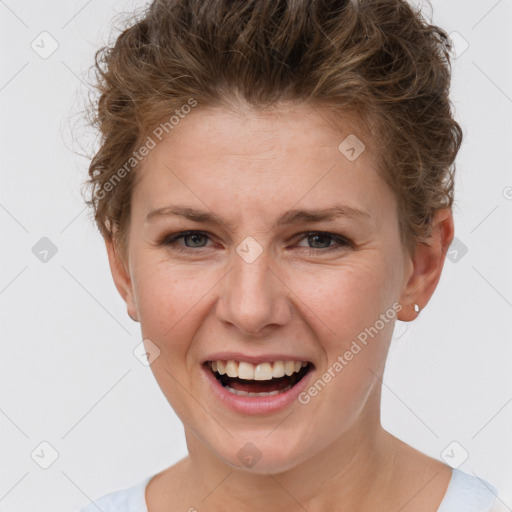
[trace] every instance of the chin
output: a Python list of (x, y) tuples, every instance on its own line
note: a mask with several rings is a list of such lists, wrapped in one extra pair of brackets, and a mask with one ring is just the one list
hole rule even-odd
[(236, 445), (241, 445), (233, 454), (233, 450), (226, 451), (226, 445), (218, 452), (222, 459), (231, 467), (238, 470), (242, 470), (254, 474), (260, 474), (262, 475), (282, 473), (294, 468), (305, 459), (304, 447), (296, 444), (292, 446), (286, 446), (285, 442), (276, 437), (272, 442), (263, 437), (259, 443), (255, 435), (254, 442), (247, 441), (232, 443), (232, 448)]

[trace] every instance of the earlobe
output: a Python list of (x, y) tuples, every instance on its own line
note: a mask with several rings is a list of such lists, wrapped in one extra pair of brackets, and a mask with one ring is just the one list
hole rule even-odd
[(453, 216), (450, 208), (443, 208), (436, 212), (433, 219), (431, 235), (423, 242), (418, 243), (412, 262), (412, 272), (408, 279), (400, 301), (403, 307), (397, 318), (406, 322), (414, 320), (429, 301), (435, 290), (440, 279), (445, 260), (446, 254), (454, 236)]
[(127, 313), (133, 321), (138, 321), (138, 317), (134, 299), (131, 277), (128, 270), (113, 241), (105, 239), (105, 244), (107, 251), (109, 264), (114, 283), (119, 293), (127, 305)]

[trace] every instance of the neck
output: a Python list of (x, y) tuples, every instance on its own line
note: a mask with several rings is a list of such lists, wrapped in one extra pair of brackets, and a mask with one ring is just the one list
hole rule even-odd
[[(265, 510), (271, 512), (286, 510), (315, 512), (325, 510), (341, 510), (346, 511), (378, 509), (389, 497), (392, 480), (395, 476), (396, 449), (395, 438), (382, 429), (378, 412), (371, 417), (363, 414), (355, 424), (324, 449), (285, 472), (260, 474), (234, 468), (226, 464), (204, 446), (194, 435), (187, 432), (187, 443), (189, 450), (188, 471), (194, 484), (190, 498), (197, 509), (201, 504), (201, 510)], [(366, 410), (377, 410), (371, 407)]]

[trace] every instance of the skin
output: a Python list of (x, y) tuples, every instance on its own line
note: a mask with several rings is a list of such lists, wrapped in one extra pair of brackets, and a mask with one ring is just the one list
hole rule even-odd
[[(296, 402), (282, 412), (250, 417), (229, 410), (214, 398), (201, 377), (200, 362), (214, 351), (233, 350), (255, 355), (278, 351), (302, 356), (314, 363), (316, 375), (312, 383), (349, 349), (353, 340), (397, 302), (403, 307), (396, 317), (403, 321), (415, 320), (414, 302), (424, 308), (435, 290), (453, 234), (453, 218), (449, 208), (437, 211), (431, 237), (409, 257), (400, 244), (397, 204), (393, 194), (377, 172), (370, 140), (349, 128), (337, 129), (312, 106), (283, 104), (262, 113), (245, 106), (195, 109), (144, 159), (133, 194), (126, 258), (122, 258), (111, 241), (106, 243), (113, 278), (132, 318), (140, 322), (143, 338), (152, 340), (161, 353), (150, 366), (162, 391), (184, 425), (189, 455), (152, 479), (145, 492), (149, 512), (176, 510), (301, 510), (394, 511), (436, 512), (452, 477), (450, 467), (415, 450), (385, 431), (380, 424), (381, 381), (395, 320), (389, 321), (322, 391), (306, 405)], [(368, 212), (368, 218), (341, 217), (333, 220), (276, 227), (278, 216), (293, 208), (325, 208), (334, 204), (348, 205)], [(225, 220), (218, 226), (171, 216), (146, 217), (152, 210), (178, 204), (213, 212)], [(338, 145), (351, 133), (357, 133), (368, 149), (351, 162), (338, 149)], [(248, 235), (257, 240), (263, 250), (260, 256), (249, 264), (235, 250)], [(253, 443), (263, 456), (252, 468), (243, 466), (236, 454), (247, 442)], [(184, 230), (201, 230), (208, 236), (177, 240), (175, 247), (158, 244), (164, 237)], [(347, 238), (352, 244), (330, 252), (337, 239), (307, 237), (308, 232), (322, 231)]]

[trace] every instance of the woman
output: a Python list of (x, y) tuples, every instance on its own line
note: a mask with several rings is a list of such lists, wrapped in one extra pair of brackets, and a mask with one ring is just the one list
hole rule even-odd
[(183, 423), (189, 455), (176, 464), (129, 489), (110, 494), (83, 509), (152, 512), (176, 510), (334, 510), (442, 512), (488, 511), (496, 500), (496, 488), (413, 449), (383, 429), (379, 418), (382, 377), (396, 319), (412, 322), (426, 306), (437, 285), (454, 232), (452, 212), (454, 163), (463, 135), (450, 110), (450, 43), (444, 30), (429, 24), (403, 0), (354, 1), (268, 0), (154, 0), (143, 16), (97, 56), (99, 98), (95, 121), (104, 138), (90, 166), (90, 204), (105, 240), (114, 281), (132, 319), (140, 322), (148, 362), (163, 393)]

